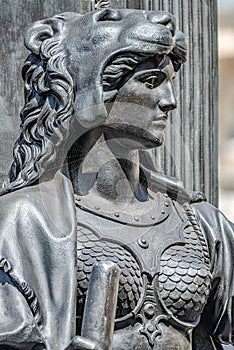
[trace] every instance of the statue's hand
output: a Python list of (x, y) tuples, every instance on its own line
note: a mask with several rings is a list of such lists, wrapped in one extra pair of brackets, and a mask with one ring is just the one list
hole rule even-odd
[(65, 350), (97, 350), (98, 348), (96, 344), (92, 341), (86, 338), (79, 336), (75, 336), (77, 337), (74, 337), (69, 345)]
[(202, 192), (198, 191), (191, 191), (193, 192), (189, 192), (190, 198), (190, 202), (193, 203), (198, 203), (204, 201), (206, 201), (206, 197), (205, 196)]

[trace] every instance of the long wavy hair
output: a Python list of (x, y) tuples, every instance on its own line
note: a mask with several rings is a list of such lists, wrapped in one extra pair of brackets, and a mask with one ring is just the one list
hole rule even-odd
[[(66, 66), (67, 53), (62, 42), (62, 31), (57, 30), (55, 35), (42, 41), (39, 53), (31, 53), (26, 60), (22, 70), (22, 74), (25, 84), (25, 104), (20, 114), (21, 120), (21, 132), (19, 137), (15, 144), (13, 152), (13, 161), (9, 173), (9, 178), (4, 184), (0, 195), (31, 185), (37, 182), (44, 172), (47, 167), (56, 160), (58, 148), (68, 139), (70, 132), (70, 120), (73, 113), (73, 109), (75, 96), (74, 89), (74, 82)], [(150, 56), (144, 53), (129, 53), (115, 56), (103, 68), (103, 98), (105, 102), (109, 101), (115, 97), (121, 84), (131, 72), (133, 72), (137, 65), (148, 59)], [(170, 55), (176, 71), (178, 70), (181, 63), (186, 60), (186, 51), (181, 55), (181, 50), (178, 51), (175, 38), (175, 46)], [(61, 28), (72, 16), (77, 16), (77, 13), (65, 13), (52, 17), (58, 21)]]
[[(4, 193), (19, 189), (35, 182), (43, 172), (46, 164), (53, 162), (56, 155), (56, 148), (69, 136), (69, 118), (72, 114), (74, 97), (73, 88), (73, 81), (66, 67), (66, 61), (67, 55), (61, 42), (62, 36), (58, 35), (43, 41), (39, 55), (30, 54), (24, 64), (22, 71), (22, 76), (25, 83), (25, 104), (20, 114), (21, 122), (21, 132), (19, 137), (15, 144), (13, 151), (13, 161), (9, 173), (9, 180), (4, 183), (2, 192)], [(65, 22), (70, 15), (63, 14), (56, 17), (58, 21)]]

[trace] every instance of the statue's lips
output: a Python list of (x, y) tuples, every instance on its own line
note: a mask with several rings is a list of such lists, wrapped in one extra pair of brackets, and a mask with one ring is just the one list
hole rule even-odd
[(168, 116), (166, 115), (164, 115), (160, 117), (156, 117), (153, 121), (153, 125), (158, 127), (165, 128), (167, 126), (167, 122)]
[(162, 121), (166, 122), (168, 118), (168, 115), (164, 114), (165, 115), (157, 116), (152, 120), (155, 121)]

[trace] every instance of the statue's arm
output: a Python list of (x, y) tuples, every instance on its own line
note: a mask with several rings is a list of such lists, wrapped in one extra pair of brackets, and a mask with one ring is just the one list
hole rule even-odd
[(75, 336), (77, 337), (74, 337), (69, 345), (66, 350), (93, 350), (97, 349), (97, 345), (92, 341), (83, 337), (79, 336)]
[[(73, 330), (71, 321), (74, 317), (75, 303), (75, 286), (76, 272), (74, 268), (76, 259), (74, 255), (76, 244), (76, 219), (73, 213), (73, 197), (70, 199), (66, 186), (66, 182), (63, 177), (43, 185), (37, 185), (8, 194), (0, 197), (0, 262), (3, 257), (9, 261), (13, 272), (7, 281), (5, 275), (0, 282), (0, 346), (14, 345), (17, 349), (31, 349), (32, 344), (45, 344), (46, 350), (64, 350), (71, 340)], [(31, 303), (31, 290), (35, 296), (38, 303)], [(60, 222), (52, 220), (54, 214), (62, 220)], [(61, 192), (60, 188), (64, 189), (59, 197), (53, 194)], [(21, 289), (19, 281), (25, 281), (25, 285), (21, 283)]]
[(210, 254), (212, 281), (212, 285), (208, 301), (203, 313), (201, 324), (204, 322), (205, 327), (215, 342), (225, 344), (234, 344), (234, 338), (234, 265), (233, 261), (234, 251), (234, 224), (229, 221), (218, 209), (207, 203), (202, 203), (194, 205), (207, 240)]
[(66, 350), (73, 350), (77, 349), (82, 350), (91, 350), (100, 349), (104, 350), (112, 348), (112, 341), (114, 332), (114, 328), (118, 294), (120, 270), (116, 264), (110, 261), (103, 261), (95, 264), (92, 270), (89, 282), (89, 286), (86, 299), (82, 322), (81, 338), (80, 336), (73, 338), (69, 346)]

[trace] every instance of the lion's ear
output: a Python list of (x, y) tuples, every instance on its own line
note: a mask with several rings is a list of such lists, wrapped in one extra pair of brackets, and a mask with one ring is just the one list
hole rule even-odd
[(61, 33), (62, 28), (62, 24), (60, 19), (55, 17), (36, 22), (27, 30), (25, 37), (25, 44), (26, 48), (30, 50), (33, 53), (37, 55), (40, 53), (40, 48), (43, 41), (47, 39), (51, 38)]

